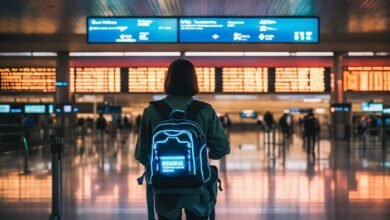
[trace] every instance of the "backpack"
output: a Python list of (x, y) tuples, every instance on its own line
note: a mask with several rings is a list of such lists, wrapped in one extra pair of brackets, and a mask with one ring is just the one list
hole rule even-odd
[(195, 119), (200, 110), (209, 104), (195, 100), (188, 104), (187, 111), (177, 110), (172, 110), (163, 100), (150, 102), (159, 112), (162, 116), (163, 120), (157, 124), (153, 130), (152, 135), (150, 158), (150, 164), (148, 168), (147, 175), (148, 183), (157, 189), (166, 188), (194, 188), (199, 187), (206, 183), (211, 178), (211, 172), (208, 157), (208, 150), (206, 142), (206, 137)]

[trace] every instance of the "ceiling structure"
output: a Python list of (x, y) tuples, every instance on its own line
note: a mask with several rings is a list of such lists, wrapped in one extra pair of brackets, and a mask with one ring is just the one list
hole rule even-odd
[[(373, 51), (390, 51), (390, 0), (384, 0), (27, 0), (0, 0), (0, 51), (155, 51), (283, 51), (327, 51), (331, 50), (350, 51), (368, 50)], [(162, 44), (112, 45), (87, 45), (86, 40), (86, 16), (320, 16), (321, 43), (316, 45), (272, 44), (247, 45), (243, 44), (237, 45), (214, 45), (206, 44), (196, 45)]]

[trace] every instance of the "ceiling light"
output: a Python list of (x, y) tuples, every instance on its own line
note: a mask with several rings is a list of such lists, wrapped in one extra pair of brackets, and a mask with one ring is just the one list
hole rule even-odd
[(244, 52), (185, 52), (185, 56), (222, 56), (220, 57), (227, 56), (244, 56)]
[(291, 54), (288, 52), (244, 52), (244, 56), (288, 56)]
[(374, 52), (348, 52), (348, 56), (374, 56)]
[(334, 53), (332, 52), (295, 52), (295, 56), (334, 56)]

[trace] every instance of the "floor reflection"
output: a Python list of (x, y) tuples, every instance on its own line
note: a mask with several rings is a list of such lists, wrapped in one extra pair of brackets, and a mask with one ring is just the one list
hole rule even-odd
[[(226, 171), (221, 173), (224, 191), (218, 194), (217, 219), (237, 219), (242, 217), (248, 219), (354, 219), (357, 215), (361, 219), (389, 219), (390, 189), (390, 166), (389, 151), (383, 149), (378, 145), (371, 145), (369, 150), (360, 148), (358, 143), (351, 143), (349, 154), (345, 143), (333, 143), (328, 140), (321, 140), (314, 156), (306, 154), (300, 137), (295, 136), (290, 140), (282, 140), (275, 145), (267, 145), (263, 135), (255, 132), (232, 132), (230, 136), (232, 147), (231, 155), (226, 158)], [(145, 187), (137, 184), (136, 179), (144, 170), (133, 158), (135, 134), (123, 132), (115, 138), (107, 136), (103, 139), (93, 135), (78, 138), (74, 143), (66, 146), (63, 161), (63, 173), (64, 219), (146, 219)], [(51, 198), (50, 151), (44, 147), (30, 153), (30, 175), (20, 175), (23, 161), (21, 154), (0, 154), (0, 219), (23, 219), (27, 216), (31, 219), (44, 219), (50, 214)], [(218, 166), (221, 166), (220, 161), (211, 161)]]

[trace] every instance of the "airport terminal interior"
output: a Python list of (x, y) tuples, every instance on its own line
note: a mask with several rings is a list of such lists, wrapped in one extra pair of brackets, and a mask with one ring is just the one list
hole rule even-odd
[(213, 106), (230, 144), (231, 153), (218, 160), (210, 160), (210, 164), (218, 167), (222, 190), (218, 192), (214, 220), (256, 219), (279, 220), (390, 220), (390, 0), (384, 0), (131, 0), (98, 0), (94, 1), (60, 0), (0, 0), (0, 220), (7, 220), (126, 220), (154, 219), (148, 211), (146, 182), (141, 185), (136, 181), (144, 172), (144, 168), (134, 157), (143, 112), (150, 102), (165, 98), (164, 82), (170, 63), (179, 58), (191, 61), (195, 67), (200, 93), (193, 97)]

